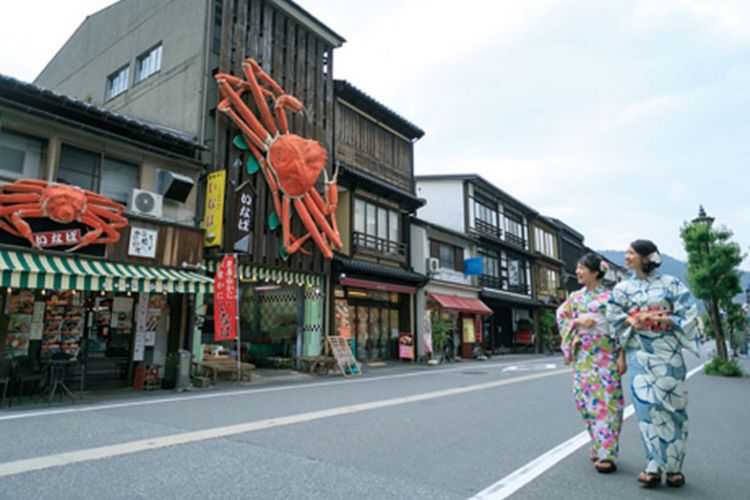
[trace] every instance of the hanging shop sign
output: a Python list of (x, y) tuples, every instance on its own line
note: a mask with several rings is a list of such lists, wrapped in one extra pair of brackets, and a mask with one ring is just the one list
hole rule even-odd
[(226, 179), (226, 170), (220, 170), (208, 174), (204, 221), (205, 235), (204, 243), (206, 247), (220, 246), (222, 242), (224, 200)]
[(227, 255), (222, 260), (216, 272), (214, 280), (214, 333), (215, 341), (223, 341), (234, 340), (237, 336), (237, 289), (236, 258), (231, 255)]
[[(250, 152), (247, 168), (249, 174), (261, 171), (270, 189), (273, 206), (267, 223), (272, 231), (281, 225), (282, 234), (281, 257), (285, 258), (301, 250), (307, 239), (311, 238), (326, 258), (330, 260), (333, 256), (331, 245), (336, 249), (342, 248), (342, 242), (336, 223), (335, 217), (338, 198), (336, 173), (330, 179), (326, 172), (327, 152), (317, 141), (304, 138), (289, 132), (286, 111), (303, 112), (304, 108), (301, 102), (284, 91), (261, 67), (255, 60), (247, 58), (242, 66), (245, 76), (244, 80), (232, 75), (220, 73), (215, 76), (220, 92), (219, 111), (224, 112), (242, 133), (233, 142), (236, 147)], [(304, 225), (306, 233), (293, 236), (290, 228), (293, 209)], [(261, 114), (261, 121), (241, 97), (243, 93), (253, 95), (254, 106)], [(317, 192), (316, 184), (322, 173), (325, 178), (325, 190), (323, 195)], [(275, 110), (278, 123), (271, 112), (271, 108)]]
[(236, 219), (236, 228), (237, 234), (233, 249), (239, 252), (249, 252), (252, 246), (253, 216), (254, 218), (253, 205), (254, 197), (251, 186), (248, 184), (241, 189), (237, 199)]
[(483, 274), (483, 261), (482, 257), (475, 257), (477, 258), (464, 259), (464, 274), (468, 276), (473, 275), (479, 275)]
[(122, 215), (126, 207), (102, 195), (74, 186), (34, 179), (21, 179), (9, 184), (0, 186), (0, 229), (17, 240), (10, 243), (21, 244), (25, 241), (32, 247), (40, 249), (51, 247), (66, 247), (66, 251), (74, 252), (92, 245), (104, 245), (114, 243), (120, 240), (120, 230), (127, 226), (128, 220)]
[(156, 252), (158, 237), (158, 231), (154, 230), (137, 227), (132, 227), (130, 231), (130, 236), (128, 250), (128, 255), (131, 256), (147, 258), (153, 258), (156, 256)]

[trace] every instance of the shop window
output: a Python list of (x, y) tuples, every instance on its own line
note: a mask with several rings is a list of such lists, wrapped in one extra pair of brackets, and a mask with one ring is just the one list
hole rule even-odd
[(63, 183), (78, 186), (84, 189), (99, 193), (121, 203), (127, 203), (130, 190), (139, 187), (139, 169), (138, 165), (133, 164), (114, 159), (103, 155), (64, 144), (61, 150), (57, 181)]
[(39, 167), (44, 147), (44, 142), (38, 139), (4, 130), (0, 130), (0, 178), (10, 180), (14, 180), (22, 178), (37, 178), (39, 175)]
[(527, 278), (527, 262), (518, 258), (509, 258), (506, 271), (506, 279), (508, 287), (508, 290), (518, 293), (523, 293), (525, 294), (529, 292)]

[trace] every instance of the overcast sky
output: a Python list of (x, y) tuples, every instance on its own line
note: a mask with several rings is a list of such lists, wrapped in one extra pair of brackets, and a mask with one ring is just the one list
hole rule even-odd
[[(736, 241), (747, 251), (750, 237), (750, 3), (745, 0), (499, 0), (450, 2), (434, 0), (297, 0), (300, 5), (348, 41), (334, 55), (334, 77), (347, 80), (427, 132), (416, 144), (416, 173), (477, 173), (542, 213), (559, 218), (585, 234), (587, 245), (597, 249), (623, 249), (636, 237), (652, 238), (664, 252), (684, 259), (678, 230), (683, 222), (696, 216), (699, 204), (734, 231)], [(89, 13), (111, 4), (113, 0), (38, 0), (34, 2), (4, 2), (0, 47), (0, 72), (30, 82)]]

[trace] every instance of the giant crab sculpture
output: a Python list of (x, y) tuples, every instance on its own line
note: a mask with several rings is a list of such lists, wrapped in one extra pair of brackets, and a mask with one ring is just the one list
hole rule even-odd
[[(274, 80), (253, 60), (249, 58), (241, 64), (246, 80), (224, 73), (214, 75), (220, 90), (221, 100), (218, 107), (239, 128), (245, 144), (257, 162), (270, 189), (276, 215), (281, 221), (283, 245), (282, 258), (298, 252), (310, 254), (302, 245), (311, 237), (326, 258), (331, 259), (334, 255), (330, 244), (338, 250), (343, 244), (334, 218), (338, 201), (336, 174), (329, 179), (325, 169), (327, 152), (318, 142), (289, 132), (286, 111), (301, 112), (305, 109), (298, 99), (285, 93), (281, 86)], [(299, 215), (307, 232), (299, 237), (293, 236), (290, 226), (291, 209), (292, 205)], [(260, 115), (260, 121), (241, 97), (247, 93), (252, 97)], [(325, 200), (318, 192), (315, 185), (322, 171), (325, 177)], [(273, 115), (269, 106), (269, 100), (273, 107)]]
[(78, 222), (92, 228), (83, 234), (79, 242), (66, 251), (74, 251), (92, 244), (105, 244), (118, 242), (120, 236), (118, 231), (128, 225), (127, 219), (122, 216), (124, 206), (96, 193), (74, 186), (32, 179), (21, 179), (11, 184), (0, 186), (0, 228), (16, 236), (27, 239), (33, 247), (41, 248), (33, 237), (32, 230), (25, 218), (47, 218), (62, 224)]

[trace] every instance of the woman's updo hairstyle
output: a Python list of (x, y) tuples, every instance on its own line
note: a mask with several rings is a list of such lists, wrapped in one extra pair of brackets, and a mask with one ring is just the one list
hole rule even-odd
[(643, 258), (642, 270), (647, 274), (661, 266), (661, 256), (657, 247), (651, 240), (639, 239), (632, 242), (630, 246), (633, 250)]
[(601, 280), (604, 276), (607, 268), (606, 263), (602, 258), (595, 254), (590, 252), (583, 256), (578, 260), (577, 264), (587, 268), (591, 271), (597, 273), (597, 279)]

